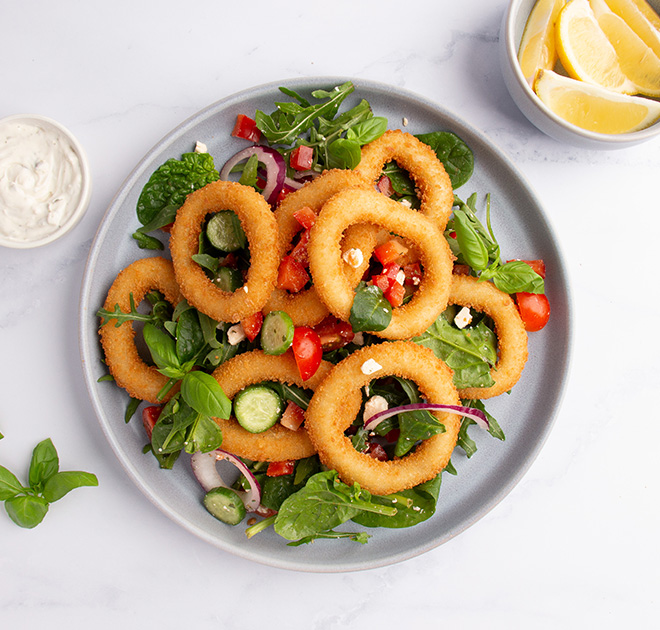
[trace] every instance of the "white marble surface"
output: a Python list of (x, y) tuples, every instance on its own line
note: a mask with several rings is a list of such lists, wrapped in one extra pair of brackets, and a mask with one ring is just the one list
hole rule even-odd
[[(656, 448), (660, 440), (660, 415), (657, 410), (660, 304), (656, 272), (658, 266), (660, 141), (615, 152), (589, 152), (560, 145), (536, 131), (516, 109), (505, 90), (497, 63), (498, 32), (506, 1), (311, 2), (286, 8), (284, 3), (160, 2), (2, 2), (0, 6), (0, 116), (29, 112), (51, 116), (70, 128), (86, 148), (95, 180), (90, 210), (74, 231), (56, 243), (37, 250), (0, 249), (0, 440), (0, 463), (23, 475), (33, 447), (46, 436), (54, 439), (63, 467), (89, 470), (99, 475), (100, 488), (77, 490), (55, 506), (35, 530), (19, 529), (0, 511), (0, 626), (6, 630), (48, 624), (50, 628), (241, 627), (254, 624), (294, 628), (397, 628), (404, 625), (451, 625), (457, 628), (506, 628), (651, 627), (658, 616), (660, 493)], [(303, 574), (253, 564), (222, 552), (184, 532), (148, 502), (131, 483), (105, 441), (88, 400), (79, 359), (77, 309), (86, 256), (99, 223), (116, 190), (141, 157), (173, 127), (206, 105), (244, 88), (281, 79), (320, 75), (342, 75), (391, 83), (441, 103), (481, 130), (514, 161), (535, 189), (555, 227), (570, 270), (574, 300), (575, 338), (571, 377), (557, 422), (542, 452), (521, 482), (499, 506), (461, 535), (429, 553), (397, 565), (349, 574)]]

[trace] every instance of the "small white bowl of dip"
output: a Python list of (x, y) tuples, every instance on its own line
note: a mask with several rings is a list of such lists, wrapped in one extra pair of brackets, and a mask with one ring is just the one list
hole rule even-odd
[(54, 120), (40, 115), (14, 115), (0, 119), (0, 246), (15, 248), (34, 248), (50, 243), (67, 233), (77, 224), (87, 209), (91, 194), (91, 177), (88, 162), (83, 148), (70, 131)]

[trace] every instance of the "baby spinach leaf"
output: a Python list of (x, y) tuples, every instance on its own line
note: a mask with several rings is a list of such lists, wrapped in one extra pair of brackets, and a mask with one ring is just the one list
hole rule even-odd
[(420, 140), (431, 147), (436, 153), (438, 157), (443, 164), (450, 178), (452, 186), (455, 189), (466, 183), (472, 175), (474, 168), (474, 154), (461, 138), (452, 132), (441, 131), (422, 134), (415, 136)]
[(212, 451), (220, 447), (223, 441), (223, 437), (221, 429), (213, 419), (204, 415), (199, 415), (197, 419), (193, 425), (186, 443), (185, 448), (186, 452), (191, 454), (197, 451), (205, 453)]
[(162, 210), (168, 207), (174, 207), (178, 209), (184, 202), (188, 194), (219, 178), (219, 174), (215, 168), (213, 158), (210, 154), (190, 152), (183, 154), (180, 160), (172, 158), (168, 160), (153, 173), (139, 196), (137, 204), (137, 218), (143, 226), (147, 226)]
[(349, 319), (354, 332), (365, 331), (380, 331), (385, 329), (390, 324), (392, 316), (392, 308), (389, 302), (384, 296), (382, 290), (375, 285), (371, 285), (361, 282), (357, 287)]
[(287, 543), (288, 546), (298, 546), (310, 543), (320, 539), (348, 539), (362, 544), (366, 544), (371, 536), (365, 532), (338, 532), (333, 530), (329, 530), (324, 532), (320, 532), (314, 535), (307, 536), (295, 541)]
[(176, 353), (181, 363), (193, 360), (201, 351), (204, 347), (205, 341), (199, 318), (196, 310), (192, 308), (188, 308), (181, 313), (178, 318), (176, 328)]

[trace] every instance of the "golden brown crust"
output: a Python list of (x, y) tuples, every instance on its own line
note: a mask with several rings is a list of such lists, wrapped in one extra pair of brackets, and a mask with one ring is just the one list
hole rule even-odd
[(422, 280), (410, 301), (393, 310), (392, 320), (387, 329), (373, 333), (386, 339), (408, 339), (420, 334), (429, 327), (446, 307), (451, 283), (452, 261), (450, 249), (443, 235), (430, 220), (373, 190), (347, 189), (332, 197), (324, 206), (311, 232), (308, 248), (311, 274), (318, 294), (334, 315), (344, 321), (348, 321), (354, 297), (354, 289), (342, 272), (343, 262), (341, 256), (340, 241), (342, 233), (351, 224), (369, 223), (383, 227), (388, 231), (404, 237), (414, 242), (419, 251), (424, 271)]
[[(293, 355), (290, 351), (282, 355), (268, 355), (259, 350), (255, 350), (237, 356), (218, 367), (213, 374), (227, 396), (231, 399), (246, 386), (266, 381), (275, 381), (314, 390), (329, 371), (331, 365), (323, 361), (314, 376), (304, 382), (301, 378)], [(313, 455), (317, 451), (309, 439), (304, 423), (296, 432), (286, 428), (279, 423), (262, 433), (250, 433), (240, 426), (234, 417), (227, 419), (215, 419), (224, 434), (222, 448), (242, 457), (257, 461), (279, 461), (296, 460)]]
[[(164, 400), (158, 400), (158, 394), (170, 379), (157, 371), (156, 367), (147, 365), (139, 355), (134, 338), (136, 334), (131, 321), (127, 321), (116, 327), (117, 319), (111, 319), (99, 328), (99, 332), (108, 367), (117, 384), (128, 392), (131, 397), (154, 403), (159, 403), (169, 399), (176, 389), (171, 390)], [(135, 306), (139, 304), (147, 293), (152, 290), (160, 290), (171, 305), (176, 306), (181, 298), (171, 262), (161, 257), (138, 259), (120, 272), (109, 290), (104, 307), (107, 311), (114, 311), (117, 304), (124, 313), (131, 313), (130, 297), (132, 293)]]
[(388, 130), (379, 138), (363, 147), (360, 163), (354, 170), (369, 181), (374, 182), (379, 179), (384, 165), (393, 160), (402, 168), (408, 172), (415, 183), (421, 203), (420, 212), (432, 220), (440, 230), (444, 230), (452, 212), (454, 197), (450, 178), (433, 149), (410, 134), (399, 130)]
[[(171, 232), (170, 247), (175, 273), (181, 292), (190, 304), (216, 321), (236, 322), (262, 309), (271, 293), (275, 284), (278, 267), (277, 244), (277, 225), (269, 205), (263, 197), (253, 189), (234, 182), (216, 181), (190, 194), (178, 212)], [(213, 284), (204, 271), (191, 257), (198, 252), (198, 242), (204, 219), (208, 214), (229, 209), (237, 214), (249, 243), (251, 263), (245, 284), (233, 293), (223, 291)]]
[(496, 366), (490, 371), (495, 384), (487, 388), (469, 388), (458, 390), (462, 399), (482, 399), (494, 397), (508, 391), (518, 382), (528, 357), (527, 334), (518, 310), (511, 296), (497, 289), (491, 282), (481, 281), (474, 277), (463, 275), (453, 275), (449, 303), (472, 308), (485, 313), (493, 320), (498, 340), (498, 360)]
[[(336, 365), (316, 390), (307, 412), (307, 430), (323, 464), (336, 470), (343, 481), (349, 484), (356, 482), (374, 494), (383, 495), (411, 488), (436, 476), (448, 463), (456, 443), (461, 421), (455, 414), (433, 412), (447, 430), (424, 441), (411, 453), (400, 459), (380, 461), (355, 450), (350, 440), (344, 433), (359, 412), (362, 398), (361, 389), (373, 379), (393, 375), (412, 380), (417, 384), (424, 399), (433, 403), (459, 405), (460, 401), (452, 380), (452, 371), (428, 349), (411, 342), (399, 341), (372, 345), (357, 351)], [(383, 368), (372, 375), (362, 373), (362, 366), (369, 358), (375, 361)]]

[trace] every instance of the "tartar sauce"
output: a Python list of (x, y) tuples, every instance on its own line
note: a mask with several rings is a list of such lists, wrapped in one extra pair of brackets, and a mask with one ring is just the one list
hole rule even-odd
[(66, 223), (80, 202), (83, 188), (82, 169), (79, 158), (70, 141), (63, 132), (49, 124), (24, 120), (8, 120), (0, 123), (0, 235), (9, 241), (22, 242), (33, 242), (47, 237)]

